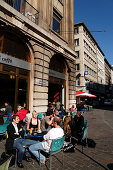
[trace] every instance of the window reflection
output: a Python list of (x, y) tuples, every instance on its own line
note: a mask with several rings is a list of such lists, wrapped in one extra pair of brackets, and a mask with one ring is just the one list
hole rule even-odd
[(62, 18), (58, 12), (54, 9), (53, 12), (53, 30), (59, 34), (60, 34), (61, 30), (61, 22)]

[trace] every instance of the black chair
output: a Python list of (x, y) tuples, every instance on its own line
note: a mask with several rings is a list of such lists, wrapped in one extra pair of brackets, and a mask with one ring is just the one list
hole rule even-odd
[(8, 170), (10, 162), (12, 158), (12, 155), (10, 155), (4, 159), (0, 161), (0, 170)]

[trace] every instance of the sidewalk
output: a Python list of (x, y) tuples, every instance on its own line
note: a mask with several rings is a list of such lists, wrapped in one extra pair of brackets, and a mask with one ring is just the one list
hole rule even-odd
[[(87, 119), (88, 123), (88, 138), (89, 138), (93, 139), (96, 143), (96, 148), (89, 148), (85, 147), (83, 153), (80, 151), (82, 151), (82, 147), (79, 145), (80, 146), (76, 146), (76, 148), (75, 152), (71, 153), (64, 153), (64, 167), (54, 158), (53, 157), (52, 169), (57, 170), (63, 170), (61, 169), (68, 170), (92, 170), (111, 169), (111, 166), (113, 170), (113, 115), (113, 111), (108, 111), (96, 109), (93, 109), (93, 111), (88, 112), (85, 114), (84, 115), (86, 121)], [(24, 166), (24, 170), (30, 170), (30, 169), (34, 170), (38, 169), (47, 170), (47, 168), (44, 164), (44, 166), (40, 168), (38, 164), (35, 160), (31, 160), (33, 161), (29, 163), (25, 161), (23, 161)], [(4, 139), (1, 143), (0, 141), (0, 152), (1, 154), (4, 150), (4, 145), (5, 141)], [(9, 170), (20, 170), (20, 168), (18, 168), (10, 167)], [(63, 154), (59, 153), (57, 155), (62, 161), (62, 155)], [(49, 162), (48, 160), (47, 165), (49, 168)]]

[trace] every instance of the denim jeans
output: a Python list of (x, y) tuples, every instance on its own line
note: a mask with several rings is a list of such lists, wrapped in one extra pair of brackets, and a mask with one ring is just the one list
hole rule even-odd
[[(38, 150), (42, 150), (45, 151), (45, 149), (43, 147), (41, 142), (39, 142), (39, 143), (31, 145), (29, 148), (29, 151), (35, 156), (38, 161), (39, 161), (39, 154)], [(40, 153), (40, 162), (41, 162), (45, 160), (45, 156)]]
[(20, 163), (22, 163), (23, 156), (24, 154), (25, 153), (26, 154), (25, 155), (29, 157), (30, 155), (30, 153), (26, 152), (26, 153), (25, 152), (25, 148), (22, 146), (26, 145), (24, 146), (29, 146), (37, 143), (37, 141), (28, 139), (19, 138), (15, 140), (14, 141), (13, 148), (19, 149), (18, 150), (18, 156), (17, 161)]

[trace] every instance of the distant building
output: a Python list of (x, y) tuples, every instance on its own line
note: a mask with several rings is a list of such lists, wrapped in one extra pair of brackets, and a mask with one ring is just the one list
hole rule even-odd
[(77, 54), (76, 65), (76, 88), (77, 92), (79, 90), (92, 93), (98, 96), (103, 95), (104, 97), (105, 91), (105, 77), (104, 58), (104, 54), (100, 48), (98, 44), (87, 27), (83, 22), (79, 23), (74, 24), (74, 40), (75, 50), (78, 55)]
[(111, 74), (112, 68), (111, 66), (105, 57), (104, 61), (105, 69), (105, 86), (106, 98), (109, 98), (107, 99), (112, 98), (112, 76)]

